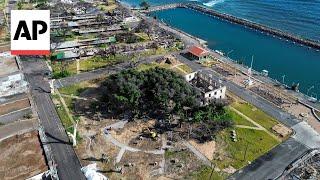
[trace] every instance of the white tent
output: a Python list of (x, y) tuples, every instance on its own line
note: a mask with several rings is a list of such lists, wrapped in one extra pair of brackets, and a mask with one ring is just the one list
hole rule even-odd
[(92, 164), (89, 164), (89, 165), (82, 168), (81, 169), (81, 170), (84, 174), (87, 180), (108, 180), (108, 178), (101, 174), (102, 173), (97, 172), (97, 167), (96, 163)]

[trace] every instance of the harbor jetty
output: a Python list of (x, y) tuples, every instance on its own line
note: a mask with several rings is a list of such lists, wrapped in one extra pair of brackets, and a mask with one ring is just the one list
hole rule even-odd
[(244, 26), (250, 28), (266, 33), (270, 35), (275, 36), (289, 40), (295, 43), (298, 43), (314, 49), (320, 50), (320, 42), (300, 37), (294, 35), (280, 30), (265, 26), (261, 24), (257, 23), (244, 19), (239, 18), (228, 14), (222, 13), (217, 11), (195, 3), (175, 3), (173, 4), (169, 4), (157, 6), (150, 7), (149, 9), (145, 10), (141, 10), (142, 12), (147, 13), (152, 13), (150, 12), (165, 10), (179, 8), (185, 8), (200, 12), (205, 14), (226, 20), (230, 22)]

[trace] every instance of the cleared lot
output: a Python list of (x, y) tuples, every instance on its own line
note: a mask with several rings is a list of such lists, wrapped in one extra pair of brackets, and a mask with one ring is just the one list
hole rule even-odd
[(0, 105), (0, 115), (8, 114), (8, 113), (23, 109), (30, 107), (30, 104), (29, 99), (20, 99), (22, 100), (18, 100), (14, 102), (10, 102), (5, 104)]
[(33, 131), (31, 132), (25, 133), (21, 135), (17, 135), (10, 138), (4, 140), (0, 142), (0, 177), (4, 180), (8, 180), (25, 179), (41, 173), (48, 169), (46, 163), (45, 158), (43, 154), (39, 140), (37, 131)]

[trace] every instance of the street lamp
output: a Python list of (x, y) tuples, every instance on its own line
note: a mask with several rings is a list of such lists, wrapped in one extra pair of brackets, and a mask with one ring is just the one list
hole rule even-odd
[(314, 85), (312, 85), (309, 89), (308, 87), (307, 93), (307, 97), (309, 95), (309, 91), (314, 88)]
[(226, 54), (228, 55), (226, 55), (228, 59), (230, 59), (229, 56), (229, 54), (233, 52), (235, 50), (231, 50)]
[(286, 75), (283, 75), (282, 78), (282, 83), (285, 84), (285, 79)]

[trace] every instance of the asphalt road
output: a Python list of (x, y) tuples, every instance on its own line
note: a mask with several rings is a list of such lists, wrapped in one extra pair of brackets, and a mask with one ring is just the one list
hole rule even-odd
[(265, 179), (263, 180), (272, 179), (276, 179), (284, 171), (286, 167), (308, 150), (306, 147), (292, 138), (289, 139), (276, 147), (264, 155), (260, 157), (254, 161), (249, 165), (233, 174), (229, 179), (241, 179), (248, 180)]
[[(163, 57), (163, 55), (155, 55), (146, 58), (142, 58), (138, 61), (134, 63), (135, 62), (129, 62), (131, 61), (121, 63), (116, 65), (110, 66), (92, 71), (80, 73), (76, 75), (56, 80), (55, 80), (54, 84), (55, 88), (59, 88), (67, 86), (84, 81), (92, 80), (95, 79), (108, 75), (114, 74), (122, 70), (128, 69), (134, 67), (136, 67), (141, 64), (146, 63), (150, 63), (155, 61), (158, 59)], [(177, 52), (172, 52), (174, 53), (169, 53), (172, 54), (177, 54)]]
[(41, 123), (44, 128), (49, 143), (53, 154), (54, 159), (57, 164), (58, 177), (62, 180), (81, 180), (86, 178), (81, 171), (81, 165), (78, 159), (72, 146), (56, 111), (53, 103), (50, 97), (49, 90), (49, 86), (48, 82), (44, 80), (43, 76), (45, 71), (47, 68), (43, 60), (37, 61), (23, 61), (22, 63), (24, 72), (29, 83), (32, 89), (32, 96), (36, 105), (37, 110)]
[(228, 90), (234, 94), (252, 104), (278, 120), (284, 124), (290, 127), (294, 126), (295, 125), (301, 121), (297, 119), (293, 116), (287, 113), (275, 106), (270, 103), (264, 99), (250, 91), (237, 85), (232, 82), (224, 80), (224, 77), (223, 77), (211, 69), (210, 68), (206, 68), (199, 64), (193, 61), (191, 61), (180, 55), (176, 56), (184, 63), (191, 67), (194, 70), (200, 70), (204, 73), (209, 75), (209, 74), (213, 75), (214, 80), (215, 79), (220, 79), (224, 85), (226, 85)]
[[(320, 147), (320, 137), (316, 135), (312, 128), (305, 124), (288, 113), (280, 109), (264, 99), (250, 91), (243, 88), (229, 81), (225, 81), (223, 77), (211, 69), (202, 66), (193, 61), (187, 59), (180, 55), (176, 55), (178, 59), (189, 66), (194, 70), (200, 70), (204, 73), (211, 74), (214, 79), (222, 81), (227, 87), (229, 91), (238, 96), (257, 107), (289, 127), (293, 128), (296, 133), (293, 137), (274, 148), (270, 152), (254, 161), (252, 164), (235, 173), (231, 178), (242, 179), (272, 179), (278, 177), (289, 164), (295, 160), (308, 149)], [(62, 79), (60, 85), (56, 81), (56, 86), (60, 86), (68, 85), (85, 80), (94, 79), (98, 76), (112, 72), (110, 69), (106, 68), (97, 71), (79, 74), (75, 76)], [(131, 66), (121, 66), (116, 67), (115, 71), (124, 69)], [(139, 62), (151, 62), (155, 60), (151, 58), (151, 59)], [(109, 68), (115, 68), (114, 66)]]
[(208, 75), (211, 74), (213, 78), (217, 80), (221, 80), (223, 84), (227, 86), (228, 91), (229, 91), (241, 98), (257, 107), (287, 126), (292, 128), (295, 133), (290, 139), (284, 142), (273, 149), (265, 155), (260, 157), (256, 160), (250, 165), (239, 171), (234, 174), (231, 178), (247, 180), (250, 179), (273, 179), (278, 177), (288, 165), (299, 157), (303, 153), (309, 149), (316, 148), (320, 148), (320, 136), (315, 132), (313, 128), (309, 126), (306, 122), (302, 122), (293, 116), (277, 107), (254, 93), (239, 86), (230, 81), (226, 81), (225, 78), (220, 75), (216, 72), (209, 68), (203, 67), (195, 62), (189, 60), (182, 56), (178, 55), (179, 60), (191, 67), (194, 70), (199, 70)]

